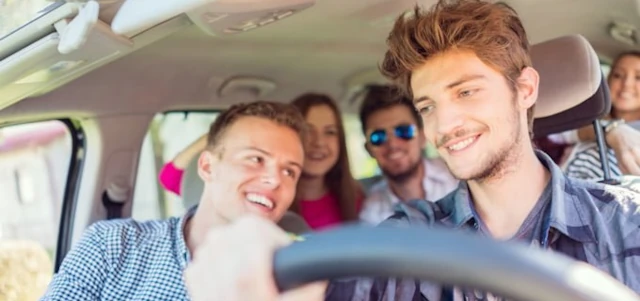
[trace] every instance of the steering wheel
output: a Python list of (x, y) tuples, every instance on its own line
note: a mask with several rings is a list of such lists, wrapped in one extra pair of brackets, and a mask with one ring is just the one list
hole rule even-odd
[(488, 291), (513, 300), (548, 301), (586, 301), (619, 300), (640, 301), (640, 296), (610, 276), (583, 262), (579, 262), (557, 253), (531, 248), (525, 245), (507, 242), (500, 242), (464, 232), (438, 228), (416, 227), (411, 228), (347, 226), (316, 233), (301, 242), (292, 244), (277, 251), (274, 260), (274, 278), (281, 292), (315, 281), (348, 277), (397, 277), (418, 279), (444, 285), (471, 287)]

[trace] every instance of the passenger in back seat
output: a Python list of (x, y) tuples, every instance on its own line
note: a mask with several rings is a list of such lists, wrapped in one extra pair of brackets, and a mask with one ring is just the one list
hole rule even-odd
[(360, 109), (360, 119), (363, 132), (366, 137), (365, 149), (375, 159), (385, 178), (372, 186), (367, 195), (360, 218), (368, 223), (377, 224), (386, 219), (394, 213), (394, 206), (401, 203), (417, 199), (435, 201), (443, 197), (457, 187), (458, 181), (452, 176), (444, 162), (440, 159), (429, 159), (424, 157), (426, 142), (423, 130), (423, 123), (411, 100), (403, 96), (391, 86), (375, 85), (369, 87)]
[(323, 229), (343, 223), (357, 221), (363, 198), (362, 189), (351, 173), (342, 118), (338, 108), (334, 100), (325, 94), (308, 93), (299, 96), (292, 101), (292, 105), (299, 109), (303, 115), (309, 127), (309, 138), (305, 147), (305, 162), (302, 175), (298, 184), (295, 200), (291, 207), (292, 211), (302, 216), (310, 227), (315, 230)]
[[(613, 62), (611, 71), (608, 76), (612, 107), (608, 120), (603, 121), (605, 137), (613, 135), (615, 130), (625, 122), (629, 126), (634, 128), (636, 132), (629, 132), (623, 137), (614, 137), (622, 140), (612, 146), (607, 155), (612, 176), (631, 175), (640, 176), (640, 51), (631, 51), (620, 54)], [(600, 161), (599, 150), (595, 142), (578, 142), (566, 162), (565, 171), (568, 176), (585, 179), (602, 180), (604, 175)], [(580, 131), (593, 131), (590, 126)], [(552, 137), (565, 136), (568, 134), (552, 136)]]

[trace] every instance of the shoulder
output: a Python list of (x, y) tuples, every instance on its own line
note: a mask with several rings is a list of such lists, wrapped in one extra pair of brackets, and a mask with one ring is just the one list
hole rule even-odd
[(618, 185), (608, 185), (592, 181), (577, 179), (568, 179), (565, 190), (573, 197), (574, 203), (578, 210), (584, 214), (588, 214), (593, 217), (595, 213), (604, 219), (610, 221), (623, 222), (631, 227), (639, 228), (640, 224), (640, 177), (626, 176), (622, 178), (622, 183)]
[(157, 220), (140, 222), (132, 219), (120, 219), (105, 221), (100, 221), (93, 224), (85, 230), (84, 241), (97, 242), (103, 244), (106, 251), (111, 251), (120, 252), (128, 248), (137, 248), (157, 242), (159, 240), (168, 240), (172, 235), (172, 230), (178, 226), (178, 218), (172, 218), (164, 220)]
[(455, 196), (456, 191), (453, 191), (436, 202), (424, 200), (416, 200), (405, 203), (400, 203), (396, 208), (395, 213), (380, 225), (390, 225), (394, 226), (411, 225), (427, 225), (431, 226), (436, 225), (445, 225), (450, 223), (451, 216), (456, 205)]
[(389, 190), (389, 188), (386, 180), (383, 178), (373, 184), (367, 192), (365, 196), (365, 203), (378, 202), (385, 200)]
[(566, 187), (567, 192), (572, 195), (576, 195), (587, 196), (593, 202), (606, 204), (613, 203), (627, 202), (636, 203), (640, 202), (640, 177), (630, 176), (621, 177), (621, 183), (617, 185), (612, 185), (604, 184), (591, 180), (586, 180), (571, 178), (567, 178)]

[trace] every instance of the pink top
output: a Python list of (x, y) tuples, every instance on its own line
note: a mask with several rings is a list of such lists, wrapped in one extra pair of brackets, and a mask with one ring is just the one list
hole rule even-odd
[(179, 196), (181, 195), (181, 183), (182, 177), (184, 173), (184, 170), (178, 168), (171, 162), (169, 162), (164, 165), (159, 174), (159, 180), (161, 184), (165, 189), (174, 193)]
[[(299, 210), (301, 215), (313, 230), (320, 230), (341, 224), (342, 222), (337, 198), (332, 193), (328, 193), (316, 200), (302, 200), (299, 202), (300, 206)], [(363, 201), (362, 197), (358, 197), (357, 202), (357, 209), (360, 210)]]

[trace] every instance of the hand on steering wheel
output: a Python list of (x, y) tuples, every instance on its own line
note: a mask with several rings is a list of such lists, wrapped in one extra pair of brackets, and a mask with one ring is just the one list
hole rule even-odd
[(193, 259), (184, 273), (185, 282), (192, 300), (197, 301), (207, 301), (218, 300), (222, 301), (247, 300), (284, 301), (316, 301), (323, 300), (326, 287), (326, 282), (315, 283), (280, 293), (273, 281), (273, 257), (276, 249), (290, 244), (291, 236), (287, 234), (270, 221), (253, 216), (241, 219), (232, 225), (216, 228), (210, 231), (206, 238), (193, 254)]

